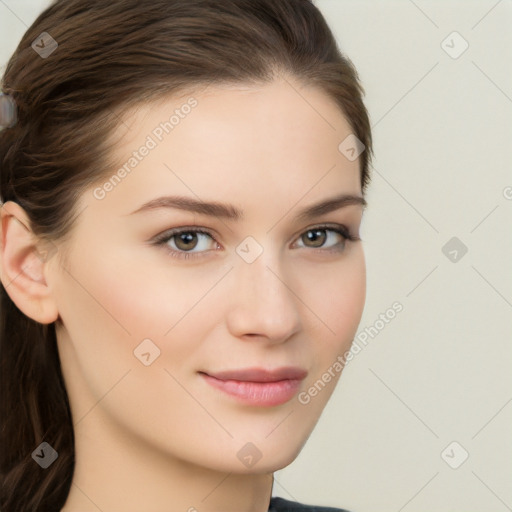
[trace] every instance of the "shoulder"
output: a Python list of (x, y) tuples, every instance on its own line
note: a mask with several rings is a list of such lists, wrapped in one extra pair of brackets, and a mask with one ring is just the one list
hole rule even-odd
[(279, 497), (273, 497), (270, 502), (268, 512), (349, 512), (345, 510), (337, 508), (321, 506), (315, 506), (307, 505), (295, 502), (289, 501)]

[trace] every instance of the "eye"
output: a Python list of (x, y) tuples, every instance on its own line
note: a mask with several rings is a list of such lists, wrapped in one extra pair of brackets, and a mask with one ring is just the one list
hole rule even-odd
[(352, 236), (347, 228), (341, 225), (333, 226), (322, 225), (311, 228), (304, 232), (297, 241), (303, 243), (298, 247), (314, 248), (312, 249), (340, 250), (340, 251), (344, 249), (347, 241), (356, 241), (361, 239), (356, 236)]
[[(201, 257), (203, 253), (213, 250), (217, 250), (220, 246), (215, 239), (213, 235), (204, 229), (182, 227), (169, 230), (157, 236), (151, 243), (158, 246), (165, 246), (171, 256), (184, 259), (196, 257)], [(304, 248), (317, 249), (321, 251), (334, 251), (339, 252), (344, 250), (347, 241), (353, 241), (362, 240), (357, 236), (353, 236), (345, 226), (341, 225), (322, 225), (313, 227), (302, 233), (295, 243), (298, 244), (298, 248)]]
[(214, 250), (218, 248), (218, 244), (210, 233), (202, 229), (182, 228), (167, 231), (158, 236), (153, 242), (156, 245), (161, 246), (165, 245), (169, 248), (169, 252), (172, 256), (180, 258), (186, 258), (193, 257), (209, 250)]

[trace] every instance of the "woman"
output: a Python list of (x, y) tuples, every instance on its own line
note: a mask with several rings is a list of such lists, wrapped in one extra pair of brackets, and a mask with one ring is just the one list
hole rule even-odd
[(340, 51), (319, 10), (308, 0), (111, 0), (57, 0), (29, 28), (8, 65), (2, 83), (3, 129), (0, 133), (1, 189), (1, 273), (2, 511), (230, 511), (303, 510), (303, 505), (272, 497), (273, 472), (292, 463), (310, 435), (338, 380), (364, 308), (365, 264), (359, 232), (369, 178), (371, 132), (356, 71)]

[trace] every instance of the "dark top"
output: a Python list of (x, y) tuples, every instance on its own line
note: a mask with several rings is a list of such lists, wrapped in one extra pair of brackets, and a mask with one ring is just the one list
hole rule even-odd
[(349, 512), (344, 509), (330, 507), (316, 506), (312, 506), (286, 500), (280, 497), (272, 497), (270, 503), (268, 512)]

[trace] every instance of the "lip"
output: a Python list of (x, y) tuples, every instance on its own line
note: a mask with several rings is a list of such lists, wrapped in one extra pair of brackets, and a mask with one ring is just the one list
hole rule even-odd
[(208, 384), (243, 403), (255, 406), (271, 407), (283, 404), (292, 399), (298, 392), (301, 382), (307, 375), (307, 371), (296, 367), (284, 367), (271, 370), (253, 368), (230, 370), (212, 373), (198, 372)]

